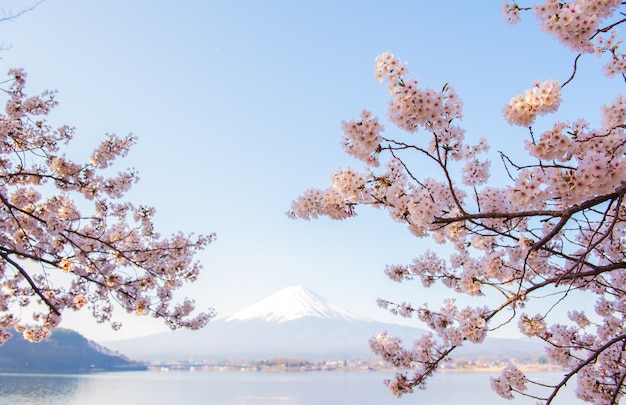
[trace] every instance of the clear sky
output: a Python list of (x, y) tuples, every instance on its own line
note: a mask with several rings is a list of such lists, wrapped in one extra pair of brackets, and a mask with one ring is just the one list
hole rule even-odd
[[(569, 77), (574, 56), (540, 31), (529, 13), (517, 27), (507, 26), (500, 13), (501, 0), (479, 1), (255, 1), (251, 0), (207, 1), (48, 0), (15, 21), (0, 23), (0, 41), (8, 48), (0, 53), (1, 71), (23, 66), (29, 74), (28, 89), (33, 94), (48, 88), (58, 90), (59, 107), (50, 115), (51, 122), (76, 126), (77, 134), (68, 154), (84, 159), (105, 133), (135, 133), (140, 141), (118, 168), (136, 167), (142, 179), (128, 195), (133, 202), (151, 205), (157, 208), (156, 226), (164, 235), (176, 231), (217, 234), (218, 240), (198, 256), (205, 268), (199, 282), (184, 290), (201, 308), (212, 306), (224, 317), (289, 285), (301, 284), (347, 310), (382, 321), (397, 321), (374, 304), (377, 297), (420, 304), (429, 300), (437, 308), (444, 290), (424, 290), (419, 284), (397, 285), (383, 275), (384, 264), (407, 263), (431, 244), (415, 238), (381, 211), (363, 210), (359, 217), (344, 221), (293, 221), (284, 216), (292, 200), (309, 187), (327, 187), (331, 173), (341, 167), (362, 168), (361, 164), (342, 153), (340, 121), (357, 117), (365, 106), (384, 121), (387, 99), (384, 87), (373, 78), (374, 57), (388, 49), (408, 63), (410, 77), (419, 77), (425, 86), (439, 88), (450, 82), (465, 101), (464, 126), (470, 139), (486, 136), (492, 145), (494, 173), (502, 170), (495, 152), (500, 149), (513, 156), (521, 151), (527, 131), (506, 126), (500, 110), (511, 97), (523, 92), (535, 80), (557, 79), (562, 82)], [(564, 120), (585, 117), (597, 124), (599, 107), (612, 98), (617, 82), (603, 78), (597, 58), (589, 55), (581, 60), (576, 84), (565, 92), (561, 115)], [(67, 316), (62, 324), (100, 342), (166, 330), (159, 320), (123, 318), (124, 328), (116, 334), (82, 316)], [(3, 2), (5, 12), (33, 4), (18, 0)]]

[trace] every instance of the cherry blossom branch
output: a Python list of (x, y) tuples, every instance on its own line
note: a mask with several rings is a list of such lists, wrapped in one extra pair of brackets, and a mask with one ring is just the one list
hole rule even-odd
[[(599, 355), (610, 347), (619, 342), (626, 342), (626, 335), (620, 335), (608, 341), (600, 347), (592, 351), (589, 357), (588, 357), (577, 365), (576, 367), (573, 367), (555, 387), (555, 388), (551, 394), (546, 400), (546, 404), (550, 404), (556, 397), (560, 389), (564, 387), (571, 378), (576, 375), (585, 367), (591, 364), (596, 361)], [(551, 343), (550, 342), (546, 340), (547, 343)]]
[(16, 269), (21, 274), (31, 287), (38, 297), (39, 296), (49, 309), (59, 316), (61, 315), (59, 309), (46, 297), (44, 293), (34, 281), (30, 276), (28, 272), (21, 266), (4, 253), (0, 253), (0, 257), (1, 257), (8, 263)]
[(512, 212), (491, 212), (470, 214), (470, 213), (454, 217), (435, 217), (433, 224), (449, 224), (457, 222), (477, 220), (480, 219), (496, 219), (500, 218), (509, 220), (517, 218), (524, 218), (542, 216), (569, 218), (576, 213), (611, 200), (623, 197), (626, 192), (626, 183), (623, 183), (615, 192), (605, 195), (599, 196), (563, 210), (539, 210)]
[[(213, 240), (213, 236), (174, 234), (169, 238), (161, 238), (154, 230), (152, 221), (153, 209), (141, 206), (137, 209), (129, 203), (112, 201), (121, 198), (138, 178), (133, 168), (109, 178), (101, 174), (119, 158), (126, 156), (135, 139), (132, 134), (122, 137), (108, 134), (90, 156), (90, 163), (80, 164), (71, 161), (58, 151), (73, 138), (73, 129), (66, 126), (54, 129), (38, 116), (46, 116), (56, 104), (52, 93), (26, 98), (24, 90), (26, 74), (22, 69), (12, 69), (9, 88), (3, 90), (8, 96), (5, 111), (0, 117), (2, 134), (6, 138), (0, 158), (0, 179), (4, 186), (0, 198), (0, 220), (4, 225), (4, 232), (0, 242), (0, 258), (15, 268), (15, 277), (7, 283), (14, 289), (13, 294), (0, 296), (0, 307), (9, 308), (16, 301), (20, 307), (29, 305), (28, 296), (37, 295), (47, 304), (48, 314), (34, 314), (34, 321), (39, 324), (33, 328), (20, 320), (10, 323), (0, 321), (0, 344), (5, 342), (9, 327), (21, 331), (28, 340), (40, 341), (59, 323), (61, 313), (68, 308), (79, 309), (87, 304), (97, 321), (111, 320), (114, 300), (125, 309), (142, 314), (149, 310), (154, 316), (162, 317), (170, 327), (201, 328), (213, 315), (213, 311), (192, 315), (194, 306), (190, 299), (176, 305), (172, 293), (186, 282), (194, 282), (202, 267), (192, 256)], [(54, 269), (63, 271), (72, 282), (66, 287), (55, 287), (51, 275)], [(74, 197), (83, 197), (83, 205), (93, 202), (92, 213), (82, 216), (73, 202)], [(34, 275), (16, 261), (13, 256), (41, 265), (42, 271)], [(135, 221), (127, 224), (128, 215)], [(42, 284), (50, 285), (45, 291)]]
[[(401, 346), (399, 340), (383, 335), (371, 343), (373, 350), (390, 363), (415, 370), (413, 379), (402, 373), (387, 385), (394, 394), (401, 395), (424, 385), (424, 381), (453, 349), (467, 340), (478, 344), (491, 329), (496, 316), (510, 310), (504, 324), (518, 318), (520, 332), (530, 337), (543, 337), (549, 343), (548, 354), (550, 360), (579, 376), (579, 397), (590, 402), (614, 403), (623, 395), (624, 361), (621, 355), (604, 346), (624, 327), (623, 299), (626, 268), (624, 241), (626, 213), (624, 203), (626, 192), (626, 137), (626, 97), (620, 95), (602, 108), (601, 128), (593, 129), (583, 119), (571, 123), (555, 122), (551, 129), (535, 134), (532, 126), (538, 116), (556, 112), (562, 101), (562, 88), (574, 81), (581, 54), (611, 52), (613, 58), (605, 68), (608, 75), (626, 74), (622, 56), (617, 50), (621, 42), (613, 30), (610, 36), (599, 35), (624, 22), (625, 18), (599, 29), (601, 22), (611, 17), (623, 2), (582, 0), (575, 2), (548, 2), (533, 9), (543, 29), (576, 53), (571, 75), (562, 85), (552, 80), (534, 83), (532, 88), (512, 98), (503, 111), (508, 124), (528, 128), (530, 140), (525, 141), (527, 151), (538, 163), (519, 167), (500, 151), (501, 160), (513, 184), (502, 187), (490, 186), (488, 161), (477, 156), (489, 150), (484, 140), (474, 145), (464, 144), (464, 131), (455, 124), (462, 119), (461, 102), (451, 86), (446, 84), (441, 91), (421, 88), (417, 79), (406, 78), (406, 65), (388, 51), (377, 58), (373, 75), (386, 85), (391, 98), (387, 117), (391, 123), (411, 136), (420, 129), (431, 134), (426, 146), (382, 138), (383, 129), (371, 112), (364, 110), (360, 121), (343, 123), (345, 152), (368, 164), (368, 174), (345, 170), (334, 175), (332, 187), (324, 191), (310, 190), (292, 204), (291, 217), (310, 219), (323, 214), (337, 220), (356, 215), (357, 205), (369, 205), (386, 209), (395, 221), (408, 224), (409, 231), (417, 237), (429, 237), (453, 251), (447, 261), (428, 250), (408, 264), (388, 266), (384, 271), (393, 282), (419, 279), (426, 288), (438, 281), (455, 292), (472, 297), (483, 295), (491, 287), (503, 296), (493, 309), (468, 307), (461, 310), (447, 300), (439, 312), (380, 299), (380, 305), (401, 316), (415, 316), (432, 330), (441, 344), (431, 337), (422, 337), (410, 351)], [(571, 324), (545, 324), (558, 306), (568, 305), (574, 292), (596, 296), (595, 314), (599, 317), (594, 335), (583, 332), (591, 323), (581, 310), (568, 313)], [(511, 391), (526, 395), (526, 377), (515, 366), (506, 366), (501, 377), (492, 380), (492, 388), (504, 398), (513, 399)], [(418, 176), (399, 151), (415, 151), (435, 162), (437, 178)], [(534, 317), (522, 312), (526, 299), (558, 298)], [(516, 3), (503, 7), (509, 22), (517, 21), (521, 8)], [(379, 167), (384, 152), (389, 152), (385, 172), (379, 175), (370, 168)], [(471, 189), (476, 206), (470, 209), (465, 201)], [(457, 163), (461, 163), (461, 182), (455, 182)], [(591, 354), (583, 358), (569, 349)], [(572, 366), (587, 361), (586, 366), (573, 370)]]

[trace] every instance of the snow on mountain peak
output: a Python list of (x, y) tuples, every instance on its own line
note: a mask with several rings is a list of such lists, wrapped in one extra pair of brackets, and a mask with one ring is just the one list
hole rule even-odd
[(269, 322), (284, 322), (307, 317), (314, 317), (332, 319), (357, 320), (368, 320), (364, 318), (344, 310), (328, 302), (323, 298), (319, 296), (302, 286), (289, 286), (262, 300), (235, 313), (226, 319), (226, 322), (237, 320), (252, 320), (257, 319)]

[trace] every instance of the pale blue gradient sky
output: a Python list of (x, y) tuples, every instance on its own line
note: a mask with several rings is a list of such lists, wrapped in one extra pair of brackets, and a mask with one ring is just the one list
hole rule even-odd
[[(222, 317), (265, 297), (286, 286), (300, 283), (345, 309), (383, 321), (398, 320), (375, 306), (376, 297), (438, 305), (446, 289), (424, 290), (419, 284), (399, 285), (384, 278), (384, 264), (407, 263), (431, 244), (410, 236), (403, 225), (393, 223), (383, 211), (365, 210), (359, 217), (345, 221), (292, 221), (284, 215), (293, 199), (310, 186), (327, 187), (330, 174), (339, 167), (363, 167), (342, 152), (340, 122), (357, 116), (365, 106), (384, 120), (387, 99), (384, 87), (372, 77), (373, 58), (388, 49), (409, 63), (410, 76), (420, 78), (425, 86), (439, 88), (450, 82), (465, 101), (464, 127), (470, 140), (486, 135), (494, 149), (492, 172), (503, 172), (495, 152), (500, 149), (514, 156), (522, 150), (526, 131), (507, 127), (500, 111), (510, 98), (524, 91), (535, 80), (557, 79), (562, 82), (570, 75), (574, 55), (541, 32), (530, 14), (516, 27), (507, 26), (500, 14), (501, 1), (286, 1), (155, 1), (97, 0), (93, 1), (47, 0), (33, 11), (12, 22), (0, 23), (0, 40), (11, 48), (0, 53), (2, 71), (21, 65), (29, 73), (28, 88), (32, 94), (47, 88), (58, 89), (60, 105), (49, 118), (53, 123), (74, 125), (78, 133), (69, 153), (83, 158), (106, 132), (135, 133), (140, 141), (119, 167), (133, 166), (139, 170), (141, 181), (128, 196), (133, 202), (153, 205), (157, 208), (156, 225), (164, 235), (179, 230), (201, 233), (217, 232), (218, 240), (198, 256), (206, 268), (198, 283), (184, 290), (201, 307), (214, 306)], [(576, 84), (567, 89), (560, 115), (565, 120), (584, 116), (597, 124), (599, 106), (611, 99), (605, 95), (617, 93), (616, 82), (602, 78), (598, 59), (590, 55), (582, 59)], [(124, 318), (125, 327), (117, 334), (80, 316), (67, 316), (63, 324), (99, 341), (135, 336), (165, 330), (160, 320)], [(22, 8), (24, 1), (8, 1), (5, 10)]]

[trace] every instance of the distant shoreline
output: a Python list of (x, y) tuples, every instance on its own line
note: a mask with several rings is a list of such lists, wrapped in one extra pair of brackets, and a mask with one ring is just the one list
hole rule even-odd
[[(547, 364), (515, 364), (523, 373), (530, 372), (549, 372), (562, 371), (563, 368), (555, 365)], [(486, 372), (484, 373), (493, 372), (499, 372), (505, 367), (504, 363), (503, 365), (497, 366), (480, 367), (478, 366), (472, 367), (468, 367), (446, 368), (438, 370), (438, 372)]]
[[(284, 372), (302, 373), (307, 372), (393, 372), (397, 370), (384, 364), (378, 359), (345, 360), (337, 361), (321, 361), (317, 362), (293, 359), (276, 359), (260, 361), (225, 361), (217, 363), (169, 362), (155, 362), (147, 365), (147, 371), (156, 372), (182, 371), (187, 372), (265, 372), (269, 373)], [(463, 373), (467, 372), (480, 373), (499, 373), (509, 363), (499, 362), (497, 364), (477, 365), (447, 365), (438, 369), (437, 372), (444, 373)], [(560, 366), (542, 363), (516, 363), (515, 365), (523, 372), (553, 372), (563, 370)]]

